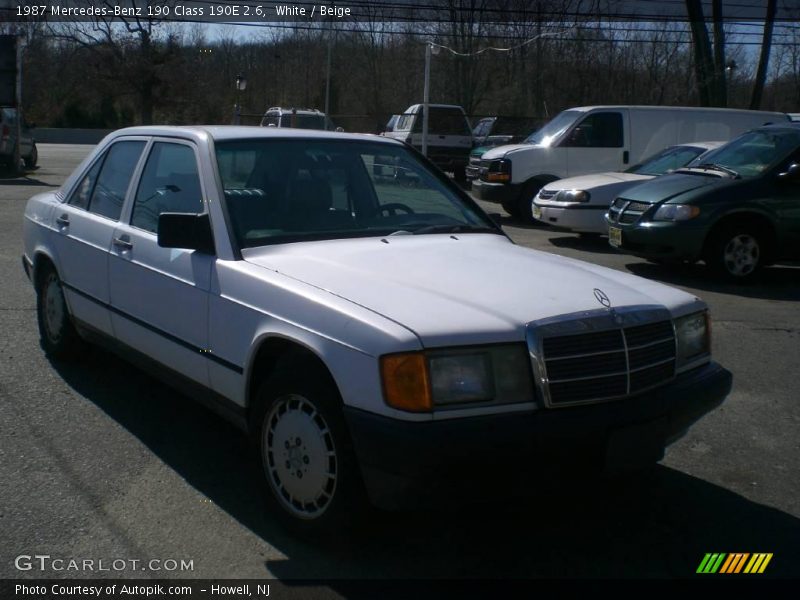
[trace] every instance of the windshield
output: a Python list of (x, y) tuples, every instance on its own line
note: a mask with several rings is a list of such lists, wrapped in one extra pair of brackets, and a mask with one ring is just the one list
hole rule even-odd
[(318, 140), (279, 140), (245, 140), (216, 143), (217, 163), (228, 210), (239, 246), (244, 248), (278, 243), (367, 236), (437, 233), (500, 232), (476, 205), (449, 187), (404, 147), (366, 142)]
[(704, 153), (707, 149), (694, 146), (675, 146), (666, 149), (649, 157), (640, 164), (630, 168), (625, 172), (643, 175), (657, 176), (662, 175), (669, 171), (685, 166), (693, 160)]
[(523, 143), (549, 146), (562, 134), (576, 122), (584, 113), (572, 110), (568, 110), (561, 113), (554, 118), (540, 129), (527, 137)]
[[(704, 155), (699, 163), (711, 165), (718, 165), (732, 171), (745, 178), (750, 177), (756, 177), (776, 163), (782, 160), (791, 152), (800, 146), (800, 132), (782, 129), (766, 129), (752, 131), (745, 134), (725, 145)], [(701, 166), (693, 164), (692, 167)]]

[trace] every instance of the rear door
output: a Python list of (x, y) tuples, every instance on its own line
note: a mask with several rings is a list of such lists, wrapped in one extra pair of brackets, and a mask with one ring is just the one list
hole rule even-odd
[(208, 297), (212, 265), (217, 257), (196, 251), (159, 247), (157, 239), (158, 216), (163, 212), (204, 213), (206, 208), (195, 146), (187, 141), (155, 138), (150, 146), (133, 197), (131, 208), (113, 232), (109, 262), (109, 287), (113, 328), (118, 339), (172, 369), (204, 385), (208, 383), (207, 363), (208, 355)]
[(627, 109), (616, 109), (590, 113), (577, 123), (561, 142), (560, 147), (565, 148), (566, 158), (567, 177), (600, 172), (617, 171), (624, 169), (629, 158), (628, 147)]
[(74, 317), (107, 334), (113, 333), (109, 316), (108, 255), (114, 230), (118, 223), (133, 175), (146, 143), (145, 138), (131, 138), (115, 142), (96, 159), (70, 194), (66, 202), (56, 207), (52, 218), (54, 219), (56, 258), (67, 301)]

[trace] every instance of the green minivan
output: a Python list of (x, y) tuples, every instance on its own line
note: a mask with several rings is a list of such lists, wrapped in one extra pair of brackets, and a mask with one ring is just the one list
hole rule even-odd
[(690, 165), (626, 190), (624, 195), (615, 199), (606, 215), (611, 245), (625, 252), (657, 262), (694, 262), (703, 259), (708, 266), (729, 279), (743, 281), (753, 277), (761, 267), (782, 260), (800, 258), (800, 124), (768, 125), (748, 132), (704, 156), (701, 164)]

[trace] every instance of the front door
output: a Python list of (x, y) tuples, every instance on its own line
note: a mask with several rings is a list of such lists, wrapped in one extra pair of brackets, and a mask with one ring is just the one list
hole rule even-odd
[(118, 339), (175, 371), (204, 385), (208, 384), (207, 360), (208, 352), (208, 298), (211, 270), (216, 257), (196, 251), (159, 247), (157, 240), (158, 217), (162, 212), (205, 213), (205, 205), (195, 146), (189, 142), (155, 139), (151, 145), (129, 212), (113, 233), (109, 263), (109, 280), (113, 328)]
[(618, 110), (590, 113), (574, 126), (560, 145), (566, 148), (567, 164), (567, 177), (600, 172), (620, 171), (627, 168), (629, 160), (629, 146), (626, 135), (627, 111), (622, 109)]

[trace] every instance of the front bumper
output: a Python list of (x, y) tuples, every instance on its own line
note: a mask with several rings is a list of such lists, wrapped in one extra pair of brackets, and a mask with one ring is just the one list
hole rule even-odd
[(479, 179), (475, 179), (472, 183), (472, 192), (475, 197), (481, 200), (504, 204), (513, 204), (520, 195), (522, 186), (518, 184), (489, 183)]
[(666, 446), (680, 437), (692, 423), (721, 403), (731, 390), (732, 374), (714, 362), (680, 375), (666, 386), (623, 400), (589, 405), (529, 412), (423, 422), (401, 421), (346, 407), (345, 414), (368, 493), (373, 503), (384, 508), (397, 508), (421, 503), (465, 489), (471, 499), (480, 498), (482, 491), (494, 498), (509, 496), (545, 481), (596, 475), (605, 472), (639, 468), (661, 459)]
[(707, 232), (705, 227), (699, 227), (695, 224), (650, 221), (632, 225), (615, 223), (606, 219), (608, 226), (621, 230), (622, 242), (618, 249), (630, 254), (646, 258), (656, 258), (686, 260), (696, 260), (701, 258)]
[[(544, 201), (534, 200), (533, 214), (536, 219), (551, 226), (569, 231), (607, 234), (608, 228), (605, 218), (605, 214), (608, 210), (608, 206), (589, 204), (557, 205)], [(539, 211), (537, 216), (537, 207)]]

